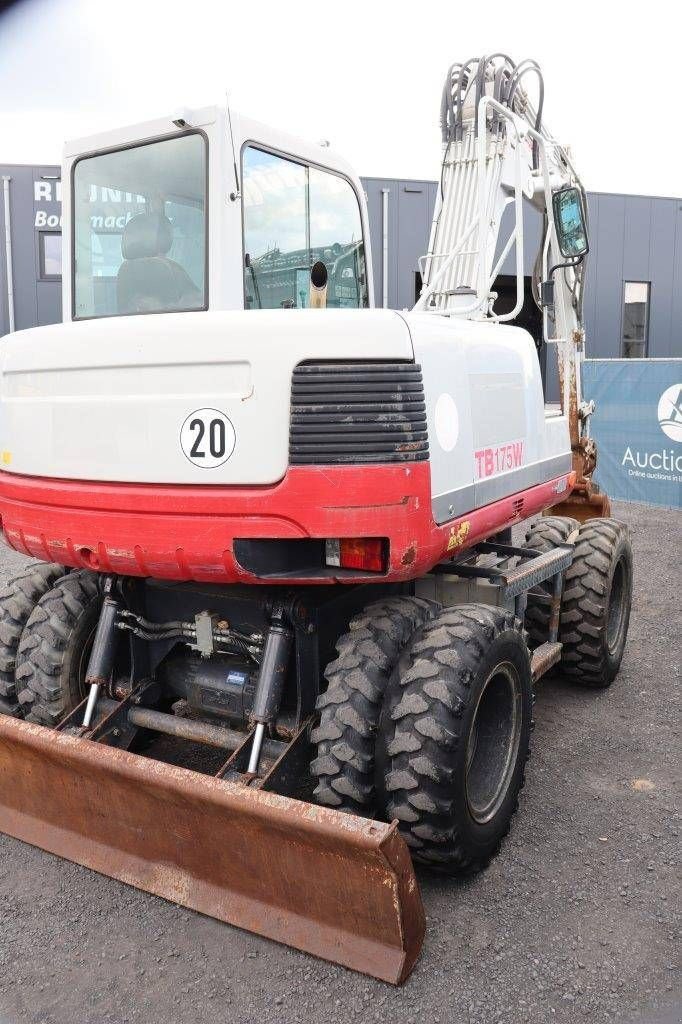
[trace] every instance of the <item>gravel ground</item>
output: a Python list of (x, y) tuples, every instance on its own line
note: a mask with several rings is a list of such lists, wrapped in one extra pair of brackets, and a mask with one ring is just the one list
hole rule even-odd
[[(319, 1022), (372, 1021), (486, 1024), (497, 1022), (678, 1022), (678, 978), (675, 974), (679, 837), (679, 686), (682, 661), (682, 630), (679, 598), (682, 513), (621, 504), (615, 513), (631, 525), (635, 554), (635, 602), (627, 650), (619, 678), (609, 692), (584, 692), (556, 679), (540, 684), (533, 751), (519, 813), (500, 855), (480, 878), (460, 884), (420, 876), (428, 922), (423, 956), (406, 987), (398, 990), (204, 918), (0, 835), (0, 1024), (98, 1024), (130, 1022)], [(4, 548), (0, 557), (5, 571), (22, 560)]]

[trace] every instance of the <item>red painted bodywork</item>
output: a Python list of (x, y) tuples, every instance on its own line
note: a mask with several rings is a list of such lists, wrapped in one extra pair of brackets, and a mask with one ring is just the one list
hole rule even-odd
[[(448, 554), (455, 554), (514, 522), (544, 510), (569, 493), (575, 475), (568, 474), (503, 499), (437, 526), (432, 517), (429, 462), (411, 464), (368, 466), (291, 467), (278, 485), (262, 487), (208, 486), (107, 483), (38, 478), (0, 472), (0, 513), (5, 538), (12, 548), (41, 559), (123, 575), (209, 582), (267, 582), (245, 571), (234, 558), (233, 539), (387, 537), (390, 544), (390, 565), (386, 575), (343, 573), (338, 582), (402, 581), (420, 577)], [(330, 583), (331, 578), (286, 578), (285, 583)]]

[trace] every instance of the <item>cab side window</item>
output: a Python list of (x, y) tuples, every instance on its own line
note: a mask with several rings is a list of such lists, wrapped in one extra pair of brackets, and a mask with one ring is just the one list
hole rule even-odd
[(352, 187), (343, 177), (252, 147), (244, 150), (242, 171), (244, 206), (244, 283), (246, 308), (306, 308), (310, 302), (310, 269), (317, 261), (325, 262), (328, 275), (327, 306), (335, 308), (364, 306), (368, 305), (365, 259), (359, 203)]

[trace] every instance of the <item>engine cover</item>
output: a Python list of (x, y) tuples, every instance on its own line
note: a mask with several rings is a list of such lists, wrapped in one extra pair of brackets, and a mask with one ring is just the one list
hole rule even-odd
[(60, 324), (18, 332), (3, 339), (0, 355), (1, 418), (0, 423), (0, 462), (3, 471), (46, 478), (93, 481), (209, 485), (265, 485), (282, 480), (289, 463), (289, 427), (293, 368), (307, 360), (414, 359), (410, 335), (402, 316), (390, 310), (321, 310), (301, 309), (178, 313), (116, 317)]

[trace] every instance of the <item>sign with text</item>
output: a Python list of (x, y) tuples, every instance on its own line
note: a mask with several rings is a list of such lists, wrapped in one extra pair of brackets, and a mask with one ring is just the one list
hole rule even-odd
[(607, 359), (585, 361), (583, 365), (583, 398), (595, 401), (596, 409), (591, 419), (591, 432), (597, 441), (599, 461), (594, 479), (611, 498), (682, 509), (682, 359)]

